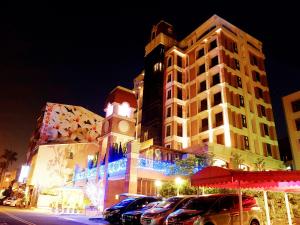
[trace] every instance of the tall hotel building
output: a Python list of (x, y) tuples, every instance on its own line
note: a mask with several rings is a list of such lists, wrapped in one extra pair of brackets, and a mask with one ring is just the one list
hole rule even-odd
[(297, 91), (287, 96), (283, 97), (283, 103), (285, 114), (288, 131), (291, 148), (293, 159), (293, 166), (295, 170), (300, 170), (300, 91)]
[(233, 155), (237, 155), (244, 162), (243, 169), (255, 169), (255, 163), (259, 158), (264, 157), (267, 169), (279, 168), (281, 164), (275, 127), (264, 62), (265, 57), (262, 51), (262, 43), (253, 37), (219, 17), (214, 15), (185, 38), (179, 41), (175, 39), (173, 26), (162, 20), (152, 28), (151, 39), (145, 49), (145, 69), (134, 81), (134, 89), (137, 96), (139, 108), (136, 113), (138, 121), (137, 134), (141, 142), (153, 139), (153, 145), (162, 146), (167, 148), (191, 152), (198, 152), (208, 151), (213, 153), (215, 165), (227, 167), (232, 167)]

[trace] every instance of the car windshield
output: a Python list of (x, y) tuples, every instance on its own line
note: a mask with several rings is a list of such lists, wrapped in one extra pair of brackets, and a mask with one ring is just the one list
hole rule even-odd
[(156, 206), (156, 208), (171, 208), (175, 206), (181, 199), (182, 201), (182, 198), (177, 197), (173, 197), (168, 199), (164, 201), (163, 201)]
[(125, 199), (113, 206), (114, 207), (123, 207), (127, 206), (131, 203), (137, 199), (132, 198), (128, 198), (126, 199)]
[(201, 198), (196, 198), (189, 201), (183, 208), (184, 209), (196, 210), (204, 212), (210, 209), (215, 202), (216, 202), (217, 198), (218, 197), (199, 197)]
[(143, 208), (145, 209), (149, 209), (151, 208), (158, 207), (156, 206), (160, 203), (158, 202), (152, 202), (148, 204)]

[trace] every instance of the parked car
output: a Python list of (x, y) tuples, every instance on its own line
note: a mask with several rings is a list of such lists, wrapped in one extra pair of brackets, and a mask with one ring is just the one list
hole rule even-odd
[(163, 224), (168, 215), (173, 212), (183, 207), (187, 202), (193, 198), (195, 198), (192, 196), (179, 196), (175, 197), (172, 197), (158, 204), (156, 207), (146, 211), (142, 214), (141, 219), (140, 221), (142, 225), (158, 225)]
[[(214, 195), (206, 195), (195, 198), (188, 202), (183, 208), (176, 211), (170, 214), (167, 218), (165, 223), (168, 225), (173, 225), (177, 224), (184, 225), (195, 225), (193, 224), (202, 225), (240, 225), (239, 210), (239, 199), (238, 195), (230, 194), (216, 194)], [(257, 225), (262, 224), (261, 219), (261, 210), (257, 205), (254, 197), (247, 196), (243, 196), (242, 200), (243, 206), (243, 224)]]
[(159, 201), (155, 202), (152, 202), (147, 205), (144, 207), (140, 209), (132, 211), (127, 212), (122, 214), (122, 224), (125, 225), (136, 225), (140, 224), (140, 221), (141, 215), (147, 210), (155, 207), (161, 202)]
[(3, 201), (3, 205), (11, 206), (15, 207), (17, 202), (17, 199), (14, 197), (10, 197), (8, 198)]
[(145, 207), (148, 204), (159, 200), (159, 198), (153, 197), (137, 197), (135, 198), (131, 197), (123, 200), (116, 204), (111, 207), (104, 210), (103, 215), (105, 219), (106, 220), (111, 223), (120, 223), (121, 221), (121, 215), (126, 212), (141, 209)]

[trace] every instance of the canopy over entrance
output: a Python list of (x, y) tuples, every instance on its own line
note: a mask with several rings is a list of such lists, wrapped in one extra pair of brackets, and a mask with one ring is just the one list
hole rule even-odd
[(237, 188), (248, 189), (257, 189), (274, 191), (285, 192), (300, 192), (300, 171), (245, 171), (225, 169), (220, 167), (212, 166), (211, 167), (207, 167), (195, 174), (191, 178), (191, 184), (194, 186), (200, 186), (220, 188), (239, 189)]
[(286, 192), (300, 192), (300, 171), (245, 171), (225, 169), (220, 167), (210, 166), (212, 167), (207, 167), (193, 175), (191, 178), (191, 184), (194, 186), (210, 187), (219, 188), (234, 189), (238, 189), (240, 194), (240, 217), (241, 225), (243, 220), (242, 215), (241, 193), (240, 189), (253, 189), (260, 190), (264, 191), (265, 208), (267, 217), (267, 224), (270, 225), (270, 219), (268, 206), (267, 201), (267, 196), (266, 191), (285, 192), (285, 196), (287, 212), (289, 221), (289, 224), (292, 224), (289, 207), (288, 198)]

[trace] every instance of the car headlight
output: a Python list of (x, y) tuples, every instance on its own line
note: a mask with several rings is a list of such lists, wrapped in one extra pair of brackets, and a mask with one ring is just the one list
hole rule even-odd
[(120, 212), (120, 210), (115, 210), (110, 212), (112, 213), (110, 214), (115, 214)]
[(167, 212), (161, 212), (163, 213), (159, 213), (153, 217), (155, 217), (155, 218), (159, 217), (163, 217), (166, 216)]

